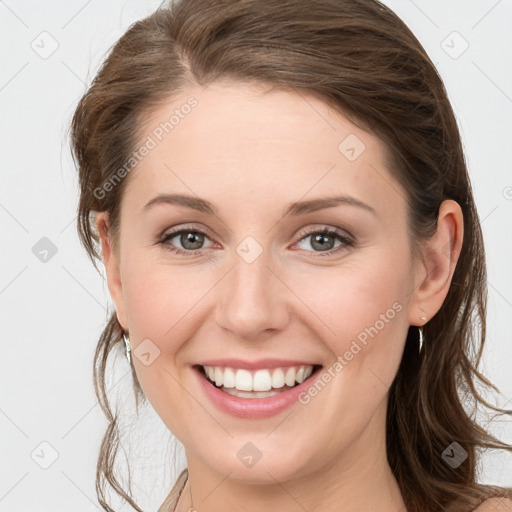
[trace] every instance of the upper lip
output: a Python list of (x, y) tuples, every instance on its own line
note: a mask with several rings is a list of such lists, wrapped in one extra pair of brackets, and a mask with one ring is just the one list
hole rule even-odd
[(321, 366), (320, 364), (312, 362), (296, 360), (274, 359), (267, 358), (250, 361), (234, 358), (225, 358), (221, 359), (211, 359), (199, 362), (197, 365), (203, 366), (226, 367), (251, 370), (262, 369), (269, 369), (281, 367), (299, 366), (304, 365)]

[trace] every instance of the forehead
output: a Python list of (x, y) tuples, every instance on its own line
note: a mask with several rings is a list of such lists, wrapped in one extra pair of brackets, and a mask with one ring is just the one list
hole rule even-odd
[(397, 200), (403, 202), (398, 186), (385, 168), (386, 148), (376, 136), (361, 129), (317, 98), (306, 94), (280, 90), (269, 91), (262, 86), (218, 81), (205, 88), (191, 88), (162, 104), (144, 118), (138, 147), (145, 144), (152, 147), (131, 172), (126, 193), (139, 202), (161, 192), (179, 191), (196, 194), (214, 201), (218, 194), (228, 194), (231, 200), (246, 203), (249, 189), (253, 200), (260, 196), (275, 199), (279, 197), (286, 203), (300, 198), (306, 194), (315, 197), (328, 193), (349, 191), (362, 200), (378, 202), (384, 207), (396, 208)]

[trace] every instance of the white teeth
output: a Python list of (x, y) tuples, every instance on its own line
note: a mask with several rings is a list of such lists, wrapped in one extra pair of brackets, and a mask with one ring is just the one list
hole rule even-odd
[(217, 386), (221, 386), (223, 381), (223, 373), (221, 369), (222, 368), (216, 367), (214, 371), (215, 382)]
[[(252, 378), (251, 373), (247, 370), (242, 369), (236, 371), (235, 378), (235, 388), (241, 391), (253, 391), (252, 382)], [(222, 382), (218, 383), (216, 382), (217, 385), (220, 386), (224, 383)], [(216, 369), (221, 370), (217, 367)]]
[(253, 378), (252, 389), (256, 391), (269, 391), (272, 387), (272, 379), (269, 370), (257, 370)]
[(232, 368), (227, 368), (224, 370), (223, 381), (223, 386), (226, 388), (235, 388), (235, 373)]
[(277, 368), (273, 373), (272, 376), (272, 380), (271, 384), (272, 388), (278, 389), (283, 387), (285, 385), (285, 381), (284, 372), (281, 368)]
[(285, 378), (285, 382), (287, 386), (292, 386), (295, 384), (295, 380), (296, 372), (294, 367), (291, 367), (287, 370)]
[(215, 382), (216, 386), (249, 392), (261, 392), (268, 391), (272, 389), (279, 389), (285, 386), (292, 387), (297, 383), (301, 383), (309, 377), (313, 371), (313, 365), (302, 365), (302, 366), (283, 368), (277, 368), (272, 370), (266, 369), (256, 370), (253, 375), (250, 370), (243, 369), (238, 369), (207, 366), (203, 367), (210, 381)]

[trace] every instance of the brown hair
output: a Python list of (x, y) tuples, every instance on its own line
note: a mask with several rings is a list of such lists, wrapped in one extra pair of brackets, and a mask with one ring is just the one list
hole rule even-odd
[[(456, 119), (440, 76), (418, 40), (396, 14), (376, 0), (288, 0), (181, 0), (158, 8), (152, 15), (132, 25), (113, 47), (89, 89), (79, 101), (71, 123), (72, 150), (79, 174), (78, 234), (94, 265), (99, 258), (98, 239), (90, 214), (108, 210), (114, 249), (118, 238), (120, 203), (127, 177), (107, 193), (98, 193), (125, 163), (139, 140), (145, 117), (154, 108), (193, 85), (206, 86), (218, 78), (272, 86), (277, 89), (314, 95), (384, 142), (390, 154), (389, 168), (406, 190), (411, 238), (414, 250), (435, 232), (439, 206), (445, 198), (459, 202), (464, 216), (464, 240), (447, 297), (438, 313), (424, 326), (425, 344), (420, 357), (417, 350), (418, 328), (410, 327), (402, 360), (389, 394), (386, 438), (388, 459), (399, 485), (408, 511), (471, 510), (489, 496), (504, 496), (508, 489), (477, 484), (477, 450), (490, 448), (512, 450), (512, 446), (499, 441), (478, 424), (468, 408), (483, 405), (504, 415), (512, 412), (488, 404), (476, 388), (480, 385), (499, 391), (478, 370), (486, 335), (486, 269), (482, 234), (470, 184)], [(122, 344), (122, 330), (114, 312), (99, 339), (94, 360), (95, 393), (110, 423), (99, 453), (96, 487), (103, 509), (113, 511), (105, 500), (105, 487), (107, 483), (137, 510), (141, 510), (121, 486), (113, 470), (120, 434), (105, 391), (106, 359), (113, 348)], [(442, 460), (441, 453), (455, 441), (467, 451), (468, 459), (455, 470)], [(135, 394), (144, 396), (132, 366)]]

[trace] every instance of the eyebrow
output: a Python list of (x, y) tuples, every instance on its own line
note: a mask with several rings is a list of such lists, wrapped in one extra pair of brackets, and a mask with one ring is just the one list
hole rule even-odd
[[(294, 202), (287, 205), (284, 210), (282, 216), (290, 215), (295, 216), (302, 215), (324, 209), (344, 205), (354, 206), (366, 210), (375, 215), (378, 215), (373, 207), (351, 196), (343, 195), (341, 196), (332, 196), (303, 201)], [(143, 208), (144, 212), (157, 205), (164, 204), (183, 206), (211, 215), (218, 216), (218, 210), (207, 200), (192, 196), (181, 194), (160, 194), (149, 201)]]

